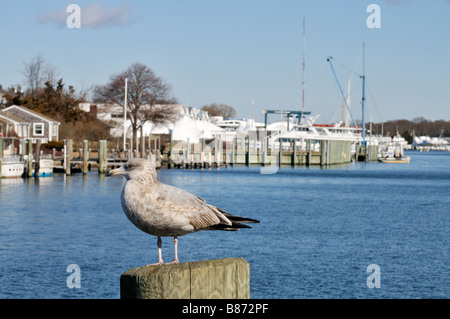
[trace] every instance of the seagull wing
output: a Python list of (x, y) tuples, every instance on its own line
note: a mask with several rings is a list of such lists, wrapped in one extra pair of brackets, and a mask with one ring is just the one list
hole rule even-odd
[(206, 201), (190, 193), (178, 188), (168, 185), (160, 183), (157, 188), (156, 199), (163, 209), (168, 211), (175, 212), (188, 219), (190, 224), (194, 227), (195, 230), (208, 229), (209, 227), (217, 225), (232, 226), (232, 222), (220, 211), (215, 207), (206, 203)]

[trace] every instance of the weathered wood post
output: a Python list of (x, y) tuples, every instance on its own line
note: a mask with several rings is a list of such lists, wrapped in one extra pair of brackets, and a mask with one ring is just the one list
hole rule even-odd
[(22, 156), (26, 155), (26, 141), (25, 139), (21, 139), (20, 141), (19, 139), (19, 154)]
[(218, 142), (218, 138), (215, 134), (214, 136), (214, 161), (216, 165), (217, 168), (218, 166), (218, 161), (219, 163), (218, 156), (219, 158)]
[(311, 164), (311, 151), (312, 153), (311, 146), (311, 139), (310, 139), (308, 140), (307, 141), (307, 165), (310, 166)]
[(211, 152), (212, 153), (211, 149), (209, 149), (208, 156), (208, 167), (210, 170), (212, 163), (212, 156)]
[(269, 137), (264, 136), (262, 140), (262, 145), (261, 150), (262, 154), (261, 165), (264, 166), (267, 164), (267, 157), (268, 145), (268, 141)]
[(245, 165), (247, 165), (247, 167), (250, 163), (250, 138), (247, 134), (245, 137), (245, 142), (244, 151), (246, 151), (245, 156)]
[(218, 158), (217, 167), (220, 167), (222, 165), (223, 159), (223, 150), (222, 135), (219, 135), (218, 138), (218, 155), (217, 160)]
[(33, 140), (29, 139), (27, 141), (27, 153), (28, 157), (27, 168), (27, 175), (30, 179), (32, 177), (33, 171), (33, 162), (32, 164), (33, 158), (33, 148), (32, 141)]
[(234, 137), (232, 141), (232, 145), (231, 158), (231, 163), (232, 165), (236, 164), (236, 153), (237, 141), (237, 137)]
[(249, 166), (250, 164), (251, 166), (252, 162), (253, 151), (251, 145), (253, 140), (254, 143), (253, 135), (251, 131), (249, 132), (248, 133), (248, 150), (247, 155), (248, 157), (247, 162)]
[(170, 136), (169, 146), (168, 161), (168, 168), (171, 168), (171, 165), (173, 161), (172, 160), (173, 148), (173, 144), (172, 133)]
[(100, 140), (99, 143), (99, 163), (98, 168), (99, 174), (105, 174), (107, 170), (107, 141), (105, 140)]
[(293, 146), (292, 160), (291, 165), (295, 167), (297, 163), (297, 139), (293, 139), (293, 141), (292, 148)]
[(201, 149), (200, 158), (200, 167), (203, 168), (205, 167), (205, 156), (204, 152), (205, 148), (205, 140), (206, 139), (202, 138), (200, 140), (201, 144), (200, 142)]
[(65, 162), (65, 171), (66, 175), (71, 175), (71, 161), (72, 157), (71, 156), (72, 152), (73, 144), (71, 139), (67, 139), (69, 140), (66, 140), (66, 151), (64, 160)]
[(120, 280), (120, 291), (121, 299), (250, 299), (250, 266), (248, 262), (242, 258), (227, 258), (223, 259), (209, 260), (176, 264), (156, 266), (145, 266), (131, 269), (122, 274)]
[(281, 138), (277, 140), (279, 140), (279, 151), (278, 156), (279, 160), (278, 163), (280, 167), (282, 164), (282, 157), (283, 143), (284, 139)]
[(41, 140), (39, 139), (36, 140), (35, 155), (35, 170), (34, 168), (35, 174), (35, 178), (39, 178), (40, 164), (40, 158)]
[(88, 160), (89, 156), (88, 149), (88, 140), (84, 140), (83, 143), (83, 167), (82, 171), (85, 176), (88, 172)]
[(186, 151), (185, 155), (184, 168), (186, 168), (191, 164), (192, 164), (190, 160), (191, 154), (191, 145), (190, 140), (191, 139), (187, 138)]

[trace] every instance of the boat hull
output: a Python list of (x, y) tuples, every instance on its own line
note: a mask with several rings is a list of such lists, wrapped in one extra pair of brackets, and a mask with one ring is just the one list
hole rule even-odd
[[(48, 177), (53, 175), (53, 169), (54, 163), (53, 165), (53, 160), (49, 159), (41, 159), (39, 163), (40, 163), (39, 168), (39, 177)], [(33, 171), (32, 175), (33, 177), (35, 176), (35, 172)]]
[(6, 163), (2, 163), (1, 168), (2, 172), (1, 177), (4, 178), (20, 178), (23, 176), (24, 172), (24, 163), (22, 162), (4, 162)]
[(377, 160), (383, 163), (389, 163), (400, 164), (409, 163), (410, 161), (410, 157), (407, 157), (403, 158), (380, 158)]

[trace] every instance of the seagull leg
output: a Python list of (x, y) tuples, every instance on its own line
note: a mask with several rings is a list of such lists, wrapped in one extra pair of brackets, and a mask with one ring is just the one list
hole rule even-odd
[(158, 236), (157, 244), (158, 248), (158, 258), (159, 256), (158, 264), (160, 264), (160, 265), (164, 263), (163, 259), (162, 258), (162, 241), (160, 236)]
[(158, 236), (157, 244), (158, 248), (158, 255), (159, 259), (158, 263), (146, 265), (147, 266), (162, 265), (164, 262), (162, 258), (162, 241), (160, 236)]
[(174, 249), (175, 255), (174, 261), (173, 261), (169, 263), (166, 264), (177, 264), (179, 263), (178, 256), (178, 247), (177, 249), (178, 243), (178, 239), (176, 235), (173, 240), (174, 245)]

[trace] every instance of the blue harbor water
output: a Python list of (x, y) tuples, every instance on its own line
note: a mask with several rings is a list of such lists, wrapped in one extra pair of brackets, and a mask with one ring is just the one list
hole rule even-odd
[[(234, 214), (259, 219), (262, 223), (253, 225), (252, 229), (235, 232), (200, 232), (179, 238), (179, 256), (180, 262), (243, 256), (251, 265), (251, 298), (287, 299), (306, 298), (448, 298), (450, 294), (449, 224), (450, 200), (450, 154), (409, 152), (411, 164), (358, 163), (325, 169), (317, 168), (281, 168), (275, 175), (260, 174), (260, 167), (233, 167), (208, 170), (159, 170), (160, 181), (185, 189)], [(69, 177), (57, 174), (52, 177), (26, 180), (0, 180), (0, 298), (120, 298), (119, 276), (128, 269), (157, 262), (156, 238), (143, 233), (128, 221), (120, 206), (120, 194), (123, 182), (120, 178), (107, 178), (92, 172), (86, 176), (76, 175)], [(72, 263), (80, 267), (80, 288), (68, 288), (67, 279), (72, 273), (66, 270)], [(375, 281), (381, 283), (381, 288), (369, 288), (367, 266), (377, 264), (380, 271)], [(172, 238), (163, 238), (163, 257), (167, 262), (173, 259)]]

